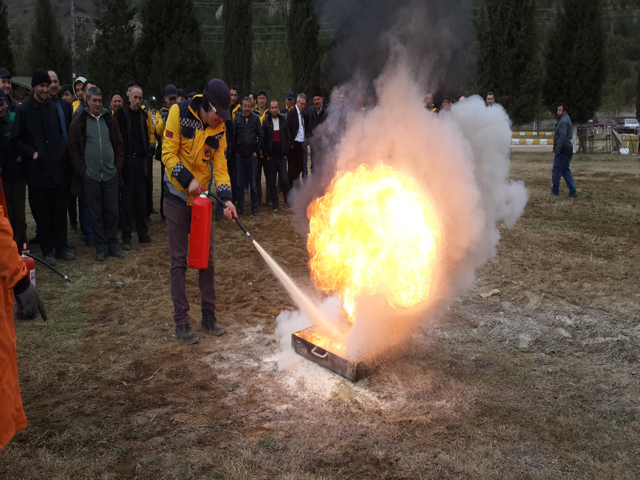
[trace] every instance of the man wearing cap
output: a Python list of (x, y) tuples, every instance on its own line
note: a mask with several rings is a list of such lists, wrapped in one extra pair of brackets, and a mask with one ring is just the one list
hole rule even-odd
[[(214, 79), (209, 82), (202, 95), (197, 95), (190, 100), (178, 104), (170, 109), (164, 132), (162, 161), (165, 165), (163, 184), (165, 190), (164, 205), (169, 237), (171, 295), (174, 307), (175, 336), (184, 343), (191, 344), (198, 342), (198, 336), (191, 330), (189, 312), (190, 308), (186, 294), (185, 278), (191, 221), (191, 206), (194, 198), (209, 188), (215, 180), (217, 195), (227, 204), (223, 214), (229, 219), (237, 213), (232, 201), (232, 193), (225, 155), (226, 146), (225, 121), (230, 120), (230, 94), (227, 85), (219, 79)], [(224, 334), (224, 328), (217, 320), (215, 313), (216, 300), (214, 270), (214, 237), (212, 231), (209, 249), (208, 268), (199, 271), (199, 282), (202, 314), (201, 327), (214, 335)]]
[(0, 89), (0, 171), (7, 210), (3, 213), (8, 219), (13, 230), (13, 238), (18, 246), (18, 251), (22, 252), (23, 246), (27, 241), (26, 204), (25, 162), (16, 155), (10, 144), (11, 129), (15, 118), (15, 112), (8, 112), (5, 90)]
[(295, 97), (293, 93), (294, 92), (289, 91), (286, 95), (285, 105), (280, 109), (280, 113), (286, 116), (289, 111), (295, 106)]
[(187, 101), (188, 97), (185, 91), (181, 89), (177, 89), (176, 91), (177, 95), (177, 102)]
[[(161, 161), (162, 157), (162, 143), (163, 135), (170, 109), (177, 101), (177, 90), (175, 86), (170, 84), (165, 87), (164, 96), (164, 104), (162, 108), (156, 112), (155, 133), (158, 144), (155, 155), (156, 159)], [(160, 208), (160, 213), (163, 220), (165, 219), (163, 203), (164, 199), (164, 188), (161, 187)], [(164, 163), (161, 162), (161, 182), (164, 177), (165, 170)]]
[(149, 148), (149, 138), (146, 120), (147, 114), (141, 110), (143, 90), (138, 86), (134, 86), (129, 89), (129, 100), (121, 109), (117, 110), (114, 116), (118, 123), (123, 143), (123, 163), (122, 172), (123, 184), (121, 188), (122, 238), (122, 248), (130, 251), (134, 223), (139, 244), (153, 243), (154, 239), (148, 235), (148, 227), (145, 218), (147, 214), (147, 199), (148, 177), (152, 174), (149, 170), (149, 158), (152, 153)]
[[(230, 107), (229, 105), (230, 120), (225, 120), (227, 147), (226, 153), (227, 163), (227, 167), (230, 179), (232, 190), (232, 198), (235, 203), (238, 185), (237, 178), (237, 171), (236, 154), (233, 148), (232, 138), (233, 130), (233, 123), (239, 111), (241, 115), (241, 106), (239, 102), (239, 91), (236, 86), (229, 87), (230, 95)], [(216, 202), (216, 221), (222, 221), (223, 217), (223, 206)]]
[(11, 95), (12, 91), (11, 81), (12, 77), (9, 71), (5, 68), (0, 68), (0, 85), (4, 91), (5, 95), (5, 101), (7, 105), (7, 112), (11, 113), (15, 112), (19, 104), (15, 101)]
[(48, 91), (51, 80), (46, 70), (36, 68), (32, 77), (33, 94), (18, 107), (12, 129), (11, 144), (16, 153), (26, 161), (26, 182), (28, 187), (29, 202), (36, 225), (39, 243), (46, 262), (52, 265), (56, 265), (56, 259), (72, 260), (76, 257), (67, 249), (67, 221), (66, 216), (67, 194), (64, 164), (67, 148), (64, 141), (62, 124), (56, 108), (48, 97)]
[(257, 103), (253, 110), (260, 118), (261, 122), (264, 120), (264, 116), (266, 115), (268, 110), (267, 105), (267, 96), (266, 91), (262, 89), (258, 91), (257, 98)]
[(73, 93), (76, 99), (72, 104), (72, 108), (74, 113), (79, 108), (80, 104), (84, 102), (84, 85), (87, 80), (83, 77), (79, 77), (74, 80), (72, 85)]
[(114, 112), (116, 111), (123, 106), (123, 100), (122, 96), (118, 90), (115, 90), (111, 92), (110, 97), (110, 103), (109, 105), (111, 109), (112, 115), (116, 113)]
[(328, 113), (327, 109), (324, 105), (322, 92), (319, 88), (315, 88), (312, 98), (313, 102), (313, 106), (309, 108), (307, 113), (308, 117), (307, 133), (311, 150), (311, 170), (313, 173), (314, 162), (318, 167), (324, 156), (323, 147), (325, 143), (317, 131), (318, 127), (326, 120)]

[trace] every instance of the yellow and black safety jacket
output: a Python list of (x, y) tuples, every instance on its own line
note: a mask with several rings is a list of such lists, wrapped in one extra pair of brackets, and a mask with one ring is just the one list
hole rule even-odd
[(232, 125), (235, 120), (236, 113), (239, 111), (241, 111), (241, 106), (239, 102), (232, 110), (231, 113), (231, 119)]
[(172, 106), (169, 112), (163, 134), (162, 161), (165, 167), (165, 174), (163, 180), (167, 194), (183, 200), (190, 206), (194, 197), (189, 194), (188, 189), (192, 179), (197, 179), (204, 189), (210, 189), (212, 180), (215, 180), (217, 195), (223, 200), (232, 200), (231, 186), (225, 155), (225, 151), (227, 147), (225, 122), (221, 122), (214, 128), (203, 125), (199, 115), (199, 108), (202, 102), (202, 95), (196, 95), (191, 99)]
[(280, 113), (286, 116), (289, 111), (293, 108), (295, 107), (295, 103), (291, 106), (290, 106), (285, 103), (285, 105), (280, 109)]
[(155, 128), (151, 112), (144, 104), (141, 106), (141, 110), (145, 113), (146, 117), (146, 121), (148, 129), (149, 139), (150, 144), (156, 144), (155, 132)]
[(257, 105), (252, 111), (260, 118), (261, 124), (264, 120), (264, 118), (269, 110), (269, 108), (266, 108), (264, 112), (261, 114)]

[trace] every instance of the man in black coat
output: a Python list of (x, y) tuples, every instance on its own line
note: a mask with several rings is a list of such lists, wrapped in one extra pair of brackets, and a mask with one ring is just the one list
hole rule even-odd
[(306, 103), (306, 97), (304, 93), (300, 93), (297, 98), (295, 107), (289, 110), (286, 119), (291, 145), (288, 160), (288, 173), (289, 187), (294, 189), (294, 182), (299, 181), (302, 173), (305, 156), (305, 147), (307, 116), (305, 111)]
[(265, 159), (265, 170), (267, 182), (267, 188), (269, 189), (273, 207), (273, 211), (277, 212), (279, 208), (278, 187), (278, 176), (285, 204), (289, 205), (287, 197), (289, 189), (287, 167), (286, 160), (291, 144), (285, 116), (279, 113), (277, 100), (271, 100), (269, 111), (263, 122), (264, 140), (263, 155)]
[(237, 155), (236, 160), (238, 185), (236, 191), (236, 206), (238, 215), (243, 215), (245, 189), (246, 185), (250, 184), (251, 207), (254, 216), (258, 216), (258, 195), (256, 181), (258, 160), (256, 155), (262, 150), (263, 140), (263, 132), (259, 117), (252, 110), (250, 97), (245, 97), (242, 102), (242, 112), (236, 114), (233, 128), (232, 149)]
[(26, 161), (26, 181), (29, 191), (29, 202), (37, 229), (39, 243), (46, 262), (52, 265), (56, 265), (56, 259), (72, 260), (76, 257), (67, 249), (67, 221), (66, 214), (67, 196), (65, 172), (65, 160), (67, 156), (67, 147), (65, 143), (63, 125), (56, 107), (47, 96), (51, 80), (46, 70), (36, 68), (32, 77), (33, 94), (21, 104), (17, 111), (11, 134), (11, 145), (15, 152)]
[(328, 115), (328, 108), (324, 105), (323, 96), (321, 91), (318, 87), (313, 94), (313, 105), (307, 112), (308, 118), (307, 133), (309, 142), (311, 149), (311, 172), (313, 172), (314, 166), (319, 167), (324, 157), (324, 140), (317, 131), (318, 127), (325, 121)]
[(148, 235), (148, 227), (146, 222), (147, 210), (146, 191), (148, 183), (148, 176), (152, 174), (150, 170), (150, 148), (146, 114), (141, 110), (142, 100), (142, 89), (138, 86), (133, 86), (129, 91), (129, 101), (115, 113), (114, 118), (117, 120), (124, 146), (124, 161), (122, 169), (123, 185), (121, 189), (122, 239), (122, 248), (130, 251), (134, 221), (139, 244), (154, 242), (153, 238)]

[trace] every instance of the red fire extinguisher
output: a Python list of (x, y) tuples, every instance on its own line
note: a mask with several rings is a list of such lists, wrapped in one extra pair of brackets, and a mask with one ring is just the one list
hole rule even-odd
[(194, 199), (192, 206), (192, 212), (188, 266), (198, 269), (205, 269), (208, 267), (209, 251), (211, 232), (212, 212), (212, 204), (205, 193)]
[(24, 254), (24, 252), (30, 252), (27, 248), (27, 244), (25, 242), (23, 245), (23, 252), (22, 257), (25, 264), (29, 272), (29, 277), (31, 282), (34, 286), (36, 285), (35, 264), (34, 259)]
[[(36, 283), (35, 272), (35, 263), (34, 259), (24, 254), (24, 252), (28, 252), (26, 242), (23, 245), (23, 252), (22, 257), (25, 264), (28, 270), (29, 274), (29, 278), (34, 287)], [(16, 301), (14, 304), (14, 309), (13, 316), (14, 320), (19, 318), (18, 317), (17, 313), (19, 310), (18, 306)]]

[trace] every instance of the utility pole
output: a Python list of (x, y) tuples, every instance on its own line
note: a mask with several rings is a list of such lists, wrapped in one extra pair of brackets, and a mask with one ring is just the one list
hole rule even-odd
[(75, 80), (77, 75), (76, 72), (76, 32), (75, 9), (75, 1), (71, 0), (71, 6), (72, 28), (72, 80)]

